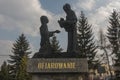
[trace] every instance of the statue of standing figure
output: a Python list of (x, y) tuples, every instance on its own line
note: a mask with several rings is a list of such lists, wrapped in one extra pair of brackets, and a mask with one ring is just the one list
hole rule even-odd
[(61, 31), (58, 30), (49, 32), (48, 29), (47, 23), (49, 22), (48, 18), (46, 16), (42, 16), (40, 17), (41, 25), (40, 30), (41, 40), (40, 45), (41, 47), (39, 51), (40, 53), (44, 53), (45, 54), (46, 53), (47, 54), (51, 52), (51, 48), (50, 41), (50, 39), (49, 41), (50, 37), (52, 37), (54, 33), (58, 33)]
[(68, 33), (68, 43), (67, 52), (70, 53), (75, 52), (76, 51), (77, 43), (77, 31), (76, 27), (77, 19), (76, 15), (72, 9), (71, 8), (69, 4), (65, 4), (63, 7), (64, 10), (66, 14), (66, 19), (65, 21), (62, 17), (59, 21), (58, 19), (58, 22), (61, 28), (64, 28)]

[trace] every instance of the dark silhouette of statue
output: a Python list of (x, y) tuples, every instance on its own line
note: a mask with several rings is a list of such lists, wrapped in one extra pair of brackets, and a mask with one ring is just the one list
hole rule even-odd
[(76, 25), (77, 19), (76, 15), (72, 9), (71, 8), (69, 4), (65, 4), (63, 7), (64, 10), (66, 14), (66, 19), (65, 21), (62, 17), (59, 21), (58, 19), (58, 22), (61, 28), (64, 28), (68, 33), (68, 43), (67, 52), (70, 53), (77, 51), (76, 50), (77, 42), (76, 35), (77, 37), (77, 32)]
[(49, 41), (50, 37), (52, 37), (54, 33), (58, 33), (61, 31), (58, 30), (49, 32), (48, 29), (47, 23), (49, 22), (48, 18), (46, 16), (42, 16), (40, 17), (41, 25), (40, 30), (41, 40), (40, 45), (41, 47), (39, 51), (41, 53), (45, 53), (43, 54), (47, 53), (46, 54), (51, 52), (51, 48), (50, 41), (50, 39)]

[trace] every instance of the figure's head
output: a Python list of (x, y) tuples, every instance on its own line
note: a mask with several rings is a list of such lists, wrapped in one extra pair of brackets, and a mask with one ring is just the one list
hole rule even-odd
[(70, 4), (66, 3), (63, 7), (64, 11), (66, 12), (70, 10), (71, 9)]
[(48, 16), (41, 16), (40, 19), (41, 23), (44, 24), (49, 22), (48, 18), (46, 17)]

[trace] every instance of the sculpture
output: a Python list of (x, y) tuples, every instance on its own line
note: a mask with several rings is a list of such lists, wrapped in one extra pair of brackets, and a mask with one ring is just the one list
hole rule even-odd
[(67, 52), (70, 53), (77, 51), (76, 50), (77, 41), (76, 37), (77, 35), (77, 31), (76, 26), (77, 18), (74, 12), (71, 8), (69, 4), (65, 4), (63, 7), (64, 10), (66, 14), (66, 19), (65, 21), (62, 17), (59, 21), (58, 19), (58, 22), (61, 28), (64, 28), (68, 33), (68, 43)]
[[(67, 52), (56, 53), (52, 54), (50, 53), (53, 53), (52, 50), (50, 42), (49, 38), (50, 40), (50, 36), (51, 37), (55, 34), (53, 33), (57, 33), (61, 32), (59, 30), (53, 31), (49, 32), (51, 31), (48, 31), (48, 27), (47, 24), (49, 21), (47, 17), (46, 16), (42, 16), (40, 17), (41, 25), (40, 30), (41, 40), (40, 44), (41, 48), (40, 47), (39, 52), (38, 52), (32, 57), (35, 58), (43, 58), (48, 57), (46, 58), (59, 57), (76, 57), (78, 53), (76, 49), (77, 45), (77, 31), (76, 27), (77, 19), (76, 15), (72, 9), (71, 8), (69, 4), (65, 4), (63, 7), (64, 10), (66, 14), (66, 20), (63, 19), (65, 18), (60, 18), (60, 20), (58, 20), (58, 22), (61, 28), (64, 28), (67, 33), (68, 31), (68, 41)], [(65, 54), (60, 54), (63, 53)]]
[(58, 33), (61, 31), (58, 30), (49, 32), (48, 29), (47, 23), (49, 22), (48, 18), (46, 16), (42, 16), (40, 17), (41, 25), (40, 30), (41, 40), (40, 45), (41, 47), (39, 51), (41, 53), (45, 53), (43, 54), (48, 53), (52, 52), (51, 51), (51, 48), (49, 38), (53, 36), (54, 33)]

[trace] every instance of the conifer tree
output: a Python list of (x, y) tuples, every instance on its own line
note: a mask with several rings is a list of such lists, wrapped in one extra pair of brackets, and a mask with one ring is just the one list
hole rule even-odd
[(63, 49), (60, 47), (59, 42), (56, 37), (55, 35), (54, 35), (51, 40), (51, 44), (52, 52), (55, 53), (60, 53)]
[(31, 80), (31, 76), (27, 73), (26, 68), (27, 70), (27, 62), (28, 58), (27, 55), (24, 55), (21, 61), (21, 65), (19, 65), (20, 69), (17, 73), (18, 75), (17, 76), (17, 80)]
[[(120, 20), (118, 12), (114, 10), (110, 16), (109, 20), (110, 26), (108, 28), (108, 32), (107, 36), (110, 43), (110, 45), (112, 49), (112, 53), (115, 57), (114, 58), (114, 62), (115, 60), (114, 66), (118, 67), (119, 66), (120, 68)], [(120, 75), (120, 72), (117, 72), (115, 73)]]
[(117, 31), (119, 27), (118, 15), (116, 11), (114, 11), (111, 15), (109, 19), (110, 26), (108, 28), (108, 36), (107, 36), (113, 48), (113, 52), (111, 53), (117, 53), (118, 49), (118, 43), (117, 45), (118, 41), (117, 38), (118, 40), (118, 31)]
[[(19, 80), (18, 78), (21, 77), (19, 76), (20, 71), (22, 71), (21, 69), (21, 65), (23, 69), (23, 67), (26, 68), (26, 64), (24, 66), (22, 66), (23, 64), (22, 61), (25, 55), (28, 58), (28, 55), (32, 52), (29, 52), (29, 50), (30, 48), (29, 48), (29, 44), (25, 36), (24, 36), (24, 34), (21, 34), (18, 39), (16, 40), (16, 42), (13, 44), (12, 53), (13, 53), (13, 55), (10, 55), (10, 60), (7, 61), (10, 63), (10, 66), (11, 66), (11, 74), (13, 78), (13, 80)], [(25, 69), (23, 71), (27, 74)], [(28, 80), (24, 78), (24, 80)]]
[(92, 26), (88, 24), (88, 21), (83, 12), (82, 11), (78, 22), (78, 48), (80, 53), (79, 56), (81, 58), (87, 58), (88, 62), (88, 65), (89, 69), (94, 67), (94, 66), (97, 62), (95, 59), (96, 53), (97, 53), (96, 49), (97, 47), (95, 45), (94, 39), (91, 27)]
[(12, 80), (9, 73), (9, 64), (8, 66), (6, 62), (3, 62), (2, 66), (1, 67), (0, 76), (0, 80)]

